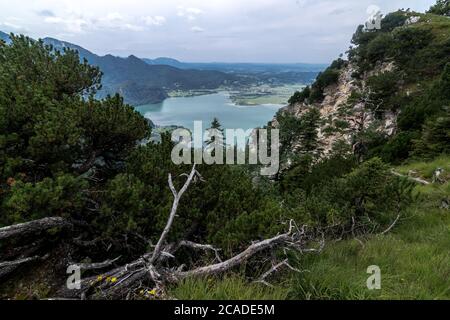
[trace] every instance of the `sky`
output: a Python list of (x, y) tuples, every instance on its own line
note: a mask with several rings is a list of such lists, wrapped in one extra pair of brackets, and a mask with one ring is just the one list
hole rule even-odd
[(5, 32), (22, 33), (35, 38), (51, 37), (74, 43), (100, 55), (109, 54), (120, 56), (135, 55), (142, 58), (170, 57), (189, 62), (215, 62), (328, 63), (348, 49), (351, 37), (359, 24), (363, 24), (369, 17), (368, 8), (378, 6), (383, 14), (402, 8), (425, 12), (436, 0), (227, 0), (22, 0), (18, 1), (0, 0), (0, 30)]

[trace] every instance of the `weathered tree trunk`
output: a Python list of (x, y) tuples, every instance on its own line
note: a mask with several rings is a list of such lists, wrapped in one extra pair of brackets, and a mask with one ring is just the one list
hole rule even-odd
[(282, 244), (286, 244), (292, 240), (291, 231), (287, 232), (289, 233), (282, 234), (275, 237), (258, 242), (254, 243), (242, 252), (239, 254), (223, 262), (212, 265), (206, 266), (191, 270), (183, 272), (175, 272), (174, 274), (176, 278), (181, 279), (188, 277), (197, 276), (204, 276), (222, 273), (234, 267), (243, 263), (256, 254), (266, 249), (274, 248)]
[[(216, 248), (207, 244), (199, 244), (184, 240), (177, 243), (166, 243), (166, 239), (174, 221), (181, 197), (198, 174), (194, 165), (185, 183), (178, 193), (175, 188), (170, 174), (168, 180), (169, 186), (174, 196), (172, 208), (166, 225), (153, 251), (145, 254), (141, 258), (121, 267), (116, 268), (98, 278), (94, 276), (83, 280), (81, 284), (81, 290), (69, 292), (63, 291), (71, 297), (77, 296), (92, 299), (125, 299), (132, 298), (137, 289), (149, 286), (156, 289), (159, 297), (165, 297), (165, 285), (169, 283), (175, 283), (189, 277), (213, 275), (223, 273), (247, 261), (257, 254), (267, 250), (283, 247), (295, 250), (302, 250), (306, 237), (304, 228), (300, 229), (291, 221), (287, 232), (268, 239), (253, 243), (240, 253), (225, 261), (221, 261)], [(204, 266), (186, 271), (182, 270), (183, 266), (175, 267), (167, 267), (167, 260), (173, 258), (177, 250), (182, 246), (194, 249), (214, 252), (219, 263)], [(265, 277), (279, 269), (281, 265), (277, 264)], [(285, 260), (282, 264), (294, 270)], [(309, 249), (313, 251), (320, 251), (315, 249)], [(104, 281), (105, 277), (108, 281)]]
[(0, 228), (0, 240), (16, 236), (20, 236), (28, 234), (43, 231), (52, 228), (56, 227), (60, 227), (69, 225), (71, 224), (64, 219), (59, 217), (48, 217), (50, 218), (45, 218), (28, 222)]

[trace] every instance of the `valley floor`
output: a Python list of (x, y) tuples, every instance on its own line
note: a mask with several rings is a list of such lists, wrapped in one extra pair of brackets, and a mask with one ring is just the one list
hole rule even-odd
[(239, 87), (223, 87), (212, 90), (205, 89), (197, 90), (178, 90), (169, 92), (169, 97), (189, 97), (212, 94), (222, 91), (230, 92), (230, 98), (234, 104), (241, 106), (254, 106), (268, 104), (275, 104), (286, 105), (290, 97), (297, 91), (301, 91), (306, 85), (299, 83), (297, 84), (274, 85), (264, 84)]

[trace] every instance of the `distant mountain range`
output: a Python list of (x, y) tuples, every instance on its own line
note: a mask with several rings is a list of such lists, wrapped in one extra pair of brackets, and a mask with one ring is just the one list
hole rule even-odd
[(0, 40), (5, 41), (3, 42), (9, 43), (10, 41), (9, 35), (1, 31), (0, 32)]
[[(274, 85), (286, 83), (311, 83), (316, 77), (318, 72), (324, 69), (326, 65), (315, 64), (274, 64), (252, 63), (193, 63), (181, 62), (175, 59), (163, 57), (152, 59), (140, 59), (133, 55), (125, 58), (109, 55), (99, 56), (78, 45), (52, 38), (43, 38), (45, 44), (52, 45), (55, 50), (62, 51), (65, 47), (78, 51), (80, 58), (85, 58), (91, 64), (99, 67), (103, 73), (102, 88), (97, 97), (102, 98), (109, 94), (120, 93), (128, 104), (138, 105), (161, 102), (168, 97), (168, 91), (175, 90), (189, 90), (216, 89), (223, 85), (236, 87), (254, 84), (268, 83)], [(9, 35), (0, 31), (0, 39), (10, 44)]]
[(213, 70), (231, 73), (245, 73), (282, 72), (319, 72), (324, 70), (329, 64), (317, 64), (295, 63), (229, 63), (219, 62), (203, 63), (181, 62), (173, 58), (162, 57), (154, 59), (146, 59), (148, 58), (141, 59), (150, 65), (169, 65), (177, 68), (184, 69)]
[(231, 82), (234, 80), (234, 76), (221, 72), (215, 71), (193, 70), (184, 70), (168, 65), (150, 65), (142, 60), (132, 55), (126, 58), (116, 57), (111, 55), (99, 56), (79, 46), (66, 42), (51, 38), (43, 38), (44, 43), (51, 45), (57, 50), (61, 50), (66, 47), (73, 49), (78, 51), (81, 58), (86, 58), (90, 64), (97, 66), (101, 69), (104, 74), (103, 79), (103, 88), (99, 95), (112, 94), (118, 92), (123, 95), (128, 103), (135, 105), (160, 102), (167, 97), (167, 90), (214, 89)]
[[(62, 51), (65, 47), (78, 51), (81, 59), (84, 58), (92, 65), (98, 66), (104, 74), (102, 80), (102, 89), (98, 94), (99, 99), (109, 94), (119, 93), (124, 97), (126, 102), (133, 105), (137, 105), (162, 102), (167, 96), (167, 91), (171, 90), (214, 89), (222, 85), (228, 84), (235, 80), (235, 76), (216, 71), (194, 70), (184, 70), (168, 65), (150, 65), (142, 60), (132, 55), (126, 58), (116, 57), (111, 55), (99, 56), (80, 46), (67, 42), (52, 38), (43, 38), (45, 44), (53, 46), (54, 50)], [(8, 43), (10, 42), (9, 36), (5, 33), (1, 31), (0, 36), (2, 40)]]

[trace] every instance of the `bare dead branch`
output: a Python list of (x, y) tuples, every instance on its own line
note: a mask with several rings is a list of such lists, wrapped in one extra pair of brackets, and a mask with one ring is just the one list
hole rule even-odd
[(179, 202), (180, 199), (191, 183), (196, 173), (196, 168), (195, 170), (196, 165), (194, 164), (192, 168), (191, 172), (182, 188), (177, 192), (173, 184), (172, 177), (170, 173), (168, 179), (170, 190), (171, 188), (174, 198), (173, 203), (169, 217), (166, 226), (163, 231), (159, 239), (155, 248), (152, 256), (149, 263), (152, 264), (156, 262), (160, 255), (162, 246), (169, 232), (176, 214)]
[(215, 248), (211, 245), (199, 244), (189, 241), (181, 241), (179, 246), (183, 246), (188, 247), (194, 249), (202, 250), (207, 251), (213, 251), (217, 260), (220, 262), (222, 262), (222, 261), (219, 254), (220, 249)]
[(72, 263), (70, 264), (76, 265), (82, 270), (90, 270), (103, 269), (112, 265), (121, 258), (120, 256), (116, 258), (111, 260), (106, 260), (102, 262), (96, 263)]
[(396, 224), (400, 218), (401, 214), (398, 214), (396, 218), (393, 222), (387, 229), (380, 233), (383, 235), (384, 235), (391, 231), (392, 229)]
[(0, 279), (8, 275), (13, 272), (19, 267), (24, 264), (40, 260), (44, 260), (49, 256), (47, 255), (46, 255), (42, 257), (38, 256), (35, 256), (22, 258), (12, 261), (10, 261), (0, 262)]
[(262, 273), (261, 277), (257, 280), (255, 282), (264, 284), (265, 285), (272, 287), (272, 285), (265, 280), (274, 273), (278, 271), (283, 267), (286, 267), (291, 270), (299, 273), (304, 272), (300, 270), (291, 266), (288, 262), (288, 259), (286, 259), (281, 262), (277, 264), (272, 266), (272, 268), (267, 271), (263, 274)]
[(403, 175), (393, 170), (391, 170), (391, 173), (396, 176), (405, 178), (407, 179), (423, 185), (429, 185), (430, 183), (430, 182), (423, 179)]
[(0, 262), (0, 268), (16, 266), (23, 264), (28, 262), (35, 261), (42, 258), (39, 256), (32, 256), (34, 257), (30, 257), (19, 259), (14, 261), (10, 261)]
[(277, 271), (278, 271), (278, 269), (285, 265), (288, 261), (288, 259), (286, 259), (281, 262), (275, 265), (269, 270), (267, 271), (262, 275), (261, 276), (259, 280), (264, 280), (272, 274)]
[(275, 247), (281, 244), (286, 243), (292, 240), (291, 231), (287, 232), (289, 233), (282, 234), (275, 237), (254, 243), (242, 252), (235, 256), (223, 262), (207, 266), (197, 268), (192, 270), (181, 272), (175, 272), (175, 278), (182, 279), (187, 277), (198, 276), (202, 276), (222, 273), (246, 261), (253, 256), (258, 253), (266, 249)]

